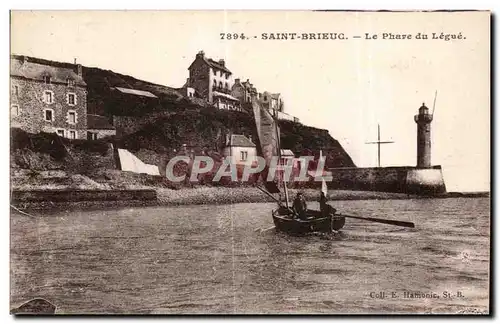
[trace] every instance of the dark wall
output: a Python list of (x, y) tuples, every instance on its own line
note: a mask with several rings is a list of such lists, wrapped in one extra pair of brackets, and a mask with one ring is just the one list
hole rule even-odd
[[(329, 169), (332, 173), (333, 180), (328, 183), (329, 188), (334, 189), (360, 190), (371, 191), (391, 192), (428, 195), (440, 194), (446, 192), (446, 189), (440, 166), (437, 166), (432, 169), (418, 169), (414, 167), (396, 167), (374, 168), (347, 168)], [(415, 181), (415, 175), (418, 176)]]

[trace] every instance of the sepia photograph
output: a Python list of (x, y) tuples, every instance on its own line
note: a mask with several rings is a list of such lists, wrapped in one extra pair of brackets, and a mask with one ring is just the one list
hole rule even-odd
[(491, 11), (480, 11), (178, 10), (11, 10), (9, 59), (10, 207), (10, 315), (25, 315), (491, 315), (491, 126)]

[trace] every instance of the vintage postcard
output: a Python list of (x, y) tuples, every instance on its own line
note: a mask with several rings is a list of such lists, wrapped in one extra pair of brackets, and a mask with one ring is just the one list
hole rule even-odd
[(487, 11), (386, 12), (382, 11), (227, 11), (11, 11), (10, 57), (10, 309), (12, 314), (80, 315), (85, 314), (371, 314), (460, 314), (490, 315), (491, 254), (490, 228), (490, 35), (491, 13)]

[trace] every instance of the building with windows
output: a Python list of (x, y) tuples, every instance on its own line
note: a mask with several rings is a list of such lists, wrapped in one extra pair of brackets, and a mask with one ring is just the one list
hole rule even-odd
[(11, 127), (17, 127), (31, 133), (46, 132), (54, 132), (63, 137), (73, 139), (86, 138), (87, 122), (87, 97), (86, 84), (82, 78), (82, 65), (75, 65), (71, 68), (52, 65), (22, 56), (12, 55), (10, 64), (11, 106)]
[(258, 98), (261, 105), (266, 108), (270, 111), (274, 113), (275, 112), (284, 112), (284, 103), (282, 97), (280, 93), (271, 93), (267, 91), (258, 94)]
[(226, 135), (226, 144), (223, 153), (223, 157), (231, 159), (231, 163), (238, 165), (252, 165), (256, 160), (257, 153), (256, 146), (252, 141), (251, 138), (244, 135), (236, 134)]
[(99, 115), (91, 114), (87, 114), (87, 140), (96, 140), (102, 138), (116, 135), (116, 128), (113, 126), (108, 117)]
[(239, 100), (242, 107), (247, 111), (251, 111), (252, 104), (253, 100), (256, 100), (258, 95), (257, 89), (253, 85), (248, 79), (245, 81), (241, 82), (239, 78), (236, 78), (233, 86), (231, 90), (231, 95)]
[(231, 90), (234, 83), (231, 71), (226, 66), (224, 60), (216, 61), (210, 58), (205, 57), (205, 53), (202, 51), (196, 54), (195, 59), (189, 67), (189, 77), (185, 86), (187, 90), (188, 96), (201, 98), (212, 104), (216, 107), (220, 109), (237, 110), (241, 110), (240, 101), (231, 95)]
[(285, 120), (292, 121), (298, 123), (299, 119), (285, 112), (285, 106), (282, 95), (279, 93), (273, 93), (266, 91), (258, 94), (258, 100), (261, 105), (267, 109), (268, 109), (271, 114), (276, 118), (280, 120)]

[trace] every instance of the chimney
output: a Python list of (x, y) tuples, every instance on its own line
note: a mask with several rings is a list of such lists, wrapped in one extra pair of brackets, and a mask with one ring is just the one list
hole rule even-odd
[(197, 57), (204, 58), (205, 53), (203, 52), (205, 51), (201, 50), (197, 53), (196, 57), (199, 58)]
[(76, 67), (76, 71), (78, 76), (81, 77), (83, 76), (82, 70), (82, 66), (81, 64), (77, 64)]
[(219, 62), (220, 65), (225, 66), (225, 60), (224, 59), (220, 59)]
[(23, 55), (23, 56), (20, 57), (21, 64), (26, 64), (24, 63), (28, 62), (28, 58), (27, 57)]

